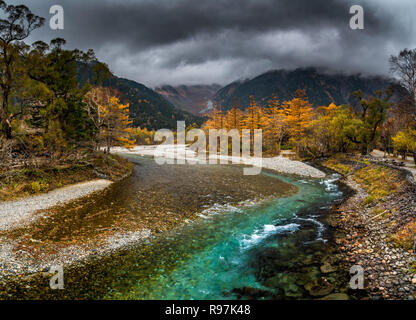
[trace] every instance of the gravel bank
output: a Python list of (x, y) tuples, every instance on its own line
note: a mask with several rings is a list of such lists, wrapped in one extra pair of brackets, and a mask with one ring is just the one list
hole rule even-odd
[(86, 196), (94, 192), (104, 189), (112, 183), (111, 181), (102, 179), (95, 180), (72, 185), (57, 189), (47, 193), (14, 201), (0, 202), (0, 231), (8, 230), (28, 224), (36, 219), (36, 212), (50, 208), (59, 204), (62, 204), (81, 197)]
[[(413, 251), (394, 246), (389, 240), (390, 236), (396, 232), (404, 225), (416, 218), (416, 186), (403, 177), (404, 183), (400, 190), (376, 203), (364, 206), (363, 201), (368, 195), (362, 187), (350, 175), (344, 178), (344, 182), (355, 191), (355, 195), (351, 197), (338, 208), (331, 224), (342, 232), (336, 241), (344, 254), (344, 264), (347, 270), (354, 265), (359, 265), (364, 268), (365, 288), (371, 299), (405, 299), (414, 300), (416, 296), (416, 274), (412, 273), (411, 266), (416, 262), (416, 257)], [(377, 205), (382, 213), (376, 215), (372, 212)]]
[[(108, 237), (97, 243), (88, 243), (63, 247), (58, 245), (49, 247), (51, 251), (48, 255), (43, 252), (37, 252), (37, 248), (33, 248), (29, 252), (21, 249), (16, 250), (17, 241), (6, 238), (0, 238), (0, 281), (16, 275), (27, 276), (46, 270), (55, 265), (66, 267), (87, 261), (88, 259), (102, 257), (117, 252), (121, 249), (125, 249), (153, 236), (151, 231), (146, 229), (118, 234)], [(35, 260), (34, 256), (38, 257)]]
[[(322, 178), (326, 176), (325, 173), (301, 161), (295, 161), (281, 156), (270, 158), (249, 157), (250, 158), (215, 155), (208, 158), (213, 159), (228, 161), (232, 162), (234, 164), (243, 164), (271, 170), (281, 173), (295, 175), (303, 177)], [(122, 148), (113, 148), (111, 152), (129, 153), (144, 156), (157, 156), (172, 159), (185, 160), (200, 163), (205, 160), (196, 157), (195, 153), (182, 145), (177, 145), (178, 150), (176, 150), (175, 145), (165, 145), (163, 146), (138, 146), (130, 150)]]

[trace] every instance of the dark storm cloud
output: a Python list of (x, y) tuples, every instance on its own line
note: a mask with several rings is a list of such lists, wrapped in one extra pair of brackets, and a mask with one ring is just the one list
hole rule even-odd
[[(120, 0), (20, 1), (16, 0), (12, 3), (25, 3), (40, 15), (47, 16), (51, 5), (60, 4), (65, 8), (65, 31), (54, 32), (45, 27), (35, 35), (47, 39), (58, 36), (66, 38), (69, 46), (83, 49), (94, 48), (99, 58), (107, 62), (115, 73), (151, 85), (166, 83), (205, 83), (216, 82), (225, 83), (239, 78), (252, 76), (272, 68), (292, 68), (313, 65), (347, 72), (384, 73), (388, 70), (387, 61), (390, 54), (395, 54), (400, 48), (415, 45), (412, 37), (415, 30), (412, 18), (416, 12), (413, 0), (405, 1), (369, 0), (363, 1), (287, 0)], [(363, 5), (365, 12), (365, 30), (350, 30), (349, 25), (349, 7), (353, 4)]]

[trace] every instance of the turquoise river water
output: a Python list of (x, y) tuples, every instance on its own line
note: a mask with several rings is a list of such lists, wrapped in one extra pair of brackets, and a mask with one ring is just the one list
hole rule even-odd
[(149, 244), (151, 253), (146, 255), (146, 264), (150, 265), (145, 268), (139, 260), (135, 262), (136, 268), (130, 264), (124, 276), (128, 278), (120, 281), (123, 285), (115, 285), (110, 291), (108, 297), (142, 299), (233, 299), (239, 295), (232, 290), (240, 288), (268, 289), (258, 280), (258, 258), (265, 250), (274, 249), (301, 256), (306, 247), (316, 244), (321, 245), (328, 240), (326, 226), (321, 220), (329, 205), (342, 198), (342, 193), (336, 183), (338, 177), (333, 175), (323, 179), (299, 179), (263, 171), (262, 176), (272, 177), (297, 186), (300, 191), (293, 196), (275, 199), (259, 205), (253, 205), (243, 208), (221, 207), (185, 226), (162, 235)]

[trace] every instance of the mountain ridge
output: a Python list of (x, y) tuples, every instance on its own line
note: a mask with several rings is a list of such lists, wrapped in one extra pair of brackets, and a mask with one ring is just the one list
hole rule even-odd
[(191, 113), (199, 117), (201, 111), (207, 108), (208, 102), (212, 100), (216, 93), (222, 86), (218, 84), (211, 84), (209, 85), (177, 85), (179, 86), (165, 85), (161, 86), (154, 89), (157, 93), (161, 94), (164, 98), (170, 102), (178, 108)]
[[(194, 123), (201, 125), (205, 119), (182, 110), (176, 107), (161, 95), (145, 85), (136, 81), (116, 76), (111, 71), (109, 75), (103, 83), (103, 86), (109, 87), (117, 91), (121, 102), (130, 104), (130, 117), (133, 121), (132, 125), (135, 127), (147, 128), (148, 130), (169, 129), (177, 129), (177, 121), (185, 121), (187, 126)], [(81, 86), (88, 81), (92, 82), (94, 76), (93, 65), (83, 65), (78, 68), (78, 74), (79, 82)]]
[(331, 73), (321, 72), (316, 68), (300, 68), (293, 70), (271, 70), (250, 79), (234, 81), (220, 89), (214, 97), (215, 104), (226, 110), (237, 101), (243, 110), (249, 103), (249, 97), (254, 96), (256, 100), (260, 105), (265, 106), (270, 98), (275, 94), (282, 101), (293, 99), (293, 93), (299, 89), (305, 89), (310, 102), (315, 106), (328, 105), (333, 102), (339, 105), (352, 103), (351, 92), (361, 89), (366, 97), (372, 94), (377, 90), (384, 90), (391, 86), (399, 91), (399, 85), (392, 79), (381, 76), (367, 76), (359, 74), (348, 75), (340, 73)]

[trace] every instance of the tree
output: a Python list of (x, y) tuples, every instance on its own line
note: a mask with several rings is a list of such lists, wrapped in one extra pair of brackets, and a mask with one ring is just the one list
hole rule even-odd
[(388, 154), (393, 153), (393, 142), (392, 138), (397, 131), (398, 133), (398, 128), (397, 130), (398, 125), (396, 119), (395, 119), (391, 117), (386, 120), (386, 121), (381, 128), (381, 131), (380, 136), (385, 155)]
[[(32, 49), (25, 57), (25, 62), (28, 69), (27, 73), (30, 79), (44, 85), (50, 93), (46, 106), (40, 106), (38, 113), (44, 118), (45, 126), (45, 130), (51, 138), (54, 136), (53, 132), (57, 130), (70, 145), (78, 144), (91, 141), (95, 135), (97, 129), (94, 124), (85, 107), (84, 95), (90, 90), (91, 86), (87, 83), (83, 88), (79, 88), (78, 80), (77, 67), (81, 61), (88, 59), (94, 59), (92, 52), (84, 53), (78, 50), (65, 50), (61, 48), (65, 43), (64, 39), (58, 38), (51, 41), (50, 45), (39, 41), (33, 44)], [(53, 145), (53, 139), (49, 142)]]
[(100, 106), (109, 104), (110, 92), (110, 88), (98, 87), (93, 87), (84, 97), (84, 103), (85, 103), (84, 107), (87, 113), (89, 118), (94, 125), (96, 130), (95, 133), (95, 139), (96, 144), (95, 149), (98, 150), (100, 149), (100, 144), (102, 140), (100, 135), (102, 128), (104, 125), (104, 118), (102, 112), (102, 108)]
[(410, 106), (415, 121), (416, 119), (416, 49), (411, 50), (405, 49), (400, 52), (398, 56), (391, 56), (390, 61), (390, 69), (392, 73), (398, 76), (400, 83), (407, 91), (408, 95), (405, 99), (406, 104)]
[(283, 118), (292, 142), (296, 145), (297, 152), (299, 152), (306, 130), (309, 125), (313, 115), (313, 109), (306, 96), (304, 90), (298, 90), (295, 92), (295, 96), (292, 100), (283, 102), (282, 107), (280, 114)]
[(215, 105), (213, 109), (209, 114), (208, 117), (208, 121), (205, 123), (204, 128), (208, 130), (211, 129), (223, 129), (224, 127), (225, 121), (225, 117), (223, 111), (222, 113), (222, 108), (218, 109), (216, 105)]
[(113, 96), (108, 98), (108, 103), (99, 105), (99, 112), (102, 118), (103, 125), (102, 126), (100, 135), (106, 145), (106, 154), (109, 153), (111, 148), (116, 144), (120, 145), (126, 148), (132, 148), (135, 144), (135, 140), (129, 138), (134, 133), (134, 129), (129, 127), (133, 123), (129, 118), (129, 104), (121, 104), (118, 98)]
[(228, 130), (234, 129), (238, 129), (240, 132), (242, 128), (243, 114), (241, 110), (235, 107), (232, 107), (227, 113), (225, 116), (225, 128)]
[(329, 130), (333, 135), (333, 151), (338, 152), (345, 152), (351, 148), (355, 145), (352, 141), (356, 141), (360, 131), (361, 124), (362, 122), (354, 117), (354, 114), (351, 109), (347, 106), (340, 106), (331, 121)]
[(317, 111), (316, 118), (310, 122), (310, 124), (306, 130), (307, 131), (306, 142), (305, 146), (309, 152), (315, 155), (322, 156), (329, 152), (333, 151), (337, 147), (336, 138), (336, 132), (337, 127), (334, 125), (333, 120), (340, 109), (341, 108), (332, 103), (326, 107), (324, 106), (320, 107), (315, 111)]
[(248, 129), (252, 132), (256, 129), (261, 129), (265, 127), (265, 120), (262, 108), (258, 105), (253, 96), (249, 96), (250, 101), (249, 105), (247, 108), (245, 112), (245, 117), (243, 123), (244, 129)]
[(34, 14), (24, 5), (7, 5), (4, 1), (0, 0), (0, 8), (3, 12), (4, 19), (0, 19), (0, 83), (2, 103), (0, 109), (0, 121), (2, 133), (7, 139), (11, 139), (12, 135), (9, 105), (11, 95), (16, 83), (16, 69), (21, 61), (21, 56), (27, 47), (22, 41), (28, 37), (32, 31), (40, 27), (44, 24), (44, 19)]
[(265, 135), (266, 141), (270, 143), (274, 149), (274, 152), (278, 154), (280, 151), (282, 142), (287, 133), (287, 129), (285, 125), (285, 117), (280, 112), (280, 107), (281, 109), (280, 102), (275, 94), (273, 95), (268, 104), (268, 108), (265, 113), (266, 113)]
[(391, 90), (386, 90), (386, 92), (381, 91), (377, 91), (368, 99), (363, 98), (362, 92), (358, 91), (352, 94), (359, 100), (359, 104), (361, 108), (361, 112), (357, 112), (358, 121), (354, 121), (354, 125), (358, 125), (360, 127), (355, 129), (359, 131), (356, 136), (350, 138), (353, 143), (358, 143), (361, 147), (361, 152), (363, 155), (367, 154), (374, 145), (379, 134), (379, 130), (386, 120), (387, 112), (391, 104), (389, 101), (392, 95)]
[(392, 138), (395, 150), (399, 153), (401, 154), (403, 159), (406, 159), (406, 155), (408, 152), (412, 153), (414, 159), (415, 165), (416, 163), (416, 130), (413, 130), (409, 129), (404, 131), (400, 131)]

